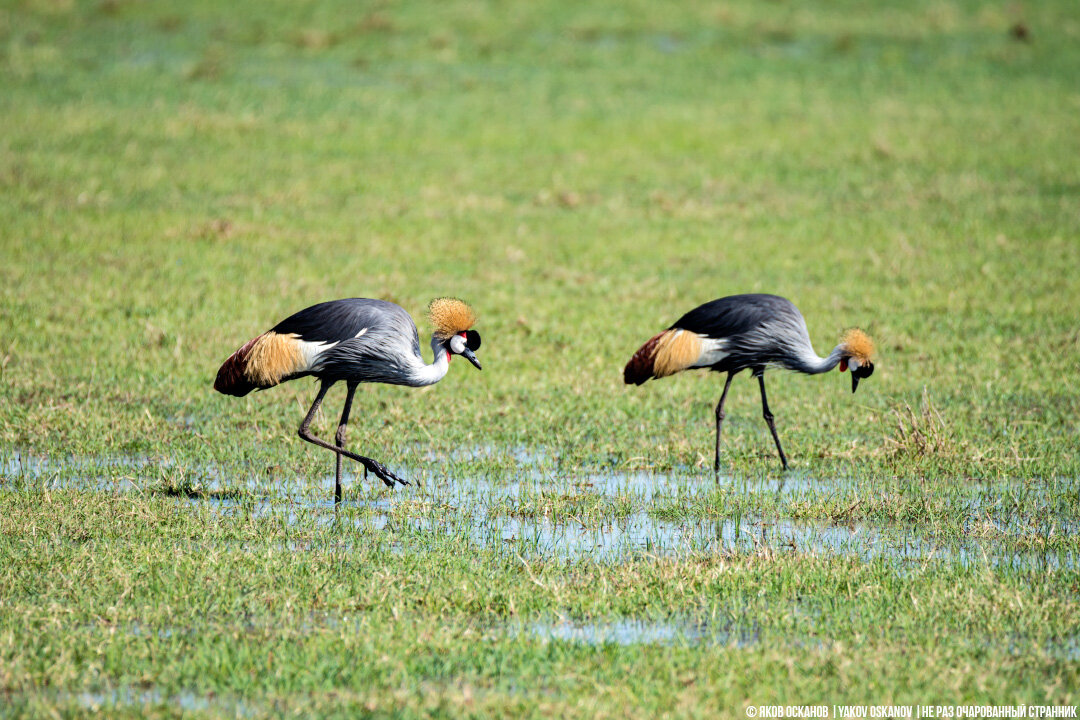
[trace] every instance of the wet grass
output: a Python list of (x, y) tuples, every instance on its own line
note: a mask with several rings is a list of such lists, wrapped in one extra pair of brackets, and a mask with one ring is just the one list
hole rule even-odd
[[(1080, 21), (1068, 1), (998, 7), (965, 0), (903, 3), (474, 3), (159, 3), (28, 0), (0, 7), (0, 547), (0, 715), (223, 716), (743, 716), (744, 704), (830, 702), (1077, 702), (1080, 334), (1078, 177)], [(416, 316), (438, 294), (467, 297), (481, 313), (483, 373), (455, 363), (445, 381), (424, 391), (374, 385), (359, 390), (350, 440), (419, 485), (393, 493), (350, 474), (342, 509), (330, 507), (331, 459), (294, 436), (315, 388), (303, 381), (237, 400), (210, 391), (217, 365), (241, 343), (300, 307), (337, 296), (394, 299)], [(877, 370), (853, 397), (844, 376), (769, 375), (770, 400), (793, 470), (781, 474), (752, 382), (738, 377), (729, 396), (720, 483), (709, 471), (718, 378), (696, 373), (627, 389), (620, 367), (641, 343), (694, 305), (720, 295), (774, 291), (796, 301), (822, 354), (848, 325), (864, 326), (879, 342)], [(315, 424), (329, 437), (344, 390), (336, 388)]]
[[(159, 708), (212, 715), (275, 714), (301, 703), (312, 712), (596, 714), (614, 707), (660, 710), (683, 701), (689, 715), (704, 707), (740, 709), (751, 691), (784, 702), (810, 694), (870, 692), (905, 704), (925, 695), (959, 700), (1074, 702), (1080, 557), (1075, 522), (1075, 484), (1032, 490), (1000, 483), (990, 492), (944, 495), (964, 509), (909, 522), (874, 517), (838, 524), (826, 515), (797, 517), (792, 508), (864, 491), (856, 482), (813, 479), (705, 482), (702, 477), (610, 474), (554, 478), (525, 464), (498, 477), (432, 477), (422, 487), (389, 493), (357, 479), (336, 511), (323, 485), (227, 476), (205, 467), (198, 491), (178, 491), (170, 468), (147, 461), (128, 464), (129, 485), (107, 489), (93, 481), (85, 463), (75, 472), (10, 473), (0, 494), (6, 513), (0, 524), (0, 583), (7, 589), (0, 638), (34, 634), (35, 643), (8, 647), (5, 680), (16, 709)], [(1011, 520), (990, 521), (1010, 491), (1016, 499)], [(994, 668), (993, 679), (958, 668)], [(1029, 685), (1033, 673), (1047, 684), (1040, 690)]]

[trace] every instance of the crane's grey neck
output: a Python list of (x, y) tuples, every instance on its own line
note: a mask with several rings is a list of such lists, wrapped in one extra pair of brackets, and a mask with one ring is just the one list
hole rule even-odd
[(416, 357), (417, 362), (411, 369), (409, 376), (409, 386), (425, 386), (437, 383), (447, 374), (449, 366), (449, 358), (446, 350), (438, 338), (432, 336), (430, 344), (435, 358), (431, 364), (424, 364), (422, 358)]
[(786, 363), (791, 369), (808, 374), (818, 374), (830, 371), (838, 365), (843, 356), (845, 349), (843, 344), (838, 344), (826, 358), (819, 357), (808, 344), (803, 351)]

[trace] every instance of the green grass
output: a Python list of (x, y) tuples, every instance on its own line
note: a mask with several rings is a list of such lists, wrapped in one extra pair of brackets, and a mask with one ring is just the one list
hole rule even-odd
[[(23, 0), (0, 6), (0, 716), (78, 715), (101, 703), (113, 714), (503, 716), (740, 716), (746, 703), (1076, 702), (1080, 374), (1079, 288), (1080, 16), (1066, 0), (1019, 5), (939, 0), (889, 4), (843, 2), (249, 3)], [(315, 387), (303, 381), (238, 400), (211, 391), (217, 365), (247, 339), (314, 301), (358, 295), (396, 300), (420, 321), (428, 299), (448, 293), (468, 299), (481, 314), (483, 373), (461, 362), (429, 390), (372, 386), (360, 390), (349, 440), (423, 487), (390, 492), (351, 475), (338, 522), (327, 505), (332, 459), (294, 436)], [(821, 355), (853, 324), (877, 339), (876, 373), (852, 397), (846, 376), (769, 374), (770, 403), (794, 471), (782, 477), (750, 378), (739, 376), (728, 399), (722, 483), (711, 480), (713, 413), (722, 378), (698, 372), (628, 389), (620, 370), (637, 346), (699, 302), (751, 290), (786, 295), (800, 307)], [(675, 629), (672, 641), (590, 644), (535, 630), (539, 627), (617, 627), (621, 621)], [(329, 436), (344, 390), (332, 391), (317, 431)], [(608, 547), (620, 528), (642, 528), (644, 545)]]

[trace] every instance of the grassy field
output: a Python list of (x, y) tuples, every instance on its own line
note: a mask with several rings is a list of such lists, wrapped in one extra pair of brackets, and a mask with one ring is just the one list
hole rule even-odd
[[(137, 0), (13, 0), (0, 13), (0, 716), (150, 716), (745, 717), (748, 704), (1080, 703), (1080, 329), (1080, 13), (1073, 2), (724, 2), (154, 3)], [(299, 308), (338, 296), (393, 299), (420, 320), (428, 299), (445, 293), (468, 299), (480, 313), (482, 373), (459, 361), (434, 388), (362, 387), (349, 441), (419, 485), (391, 492), (350, 466), (344, 506), (332, 509), (332, 458), (294, 435), (316, 388), (304, 380), (238, 400), (211, 391), (216, 368), (238, 345)], [(754, 290), (788, 296), (802, 309), (820, 355), (852, 324), (878, 340), (877, 372), (852, 397), (847, 376), (769, 374), (770, 401), (793, 470), (781, 473), (750, 376), (738, 376), (729, 395), (721, 482), (711, 475), (713, 414), (723, 378), (699, 372), (628, 389), (620, 369), (640, 344), (701, 301)], [(316, 430), (330, 436), (344, 389), (334, 389)]]

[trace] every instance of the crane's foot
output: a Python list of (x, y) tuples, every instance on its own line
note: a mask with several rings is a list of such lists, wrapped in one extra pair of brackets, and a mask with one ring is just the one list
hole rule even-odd
[(387, 487), (393, 488), (397, 483), (407, 487), (410, 483), (402, 479), (395, 474), (379, 462), (366, 457), (362, 462), (366, 470), (369, 470), (379, 478)]

